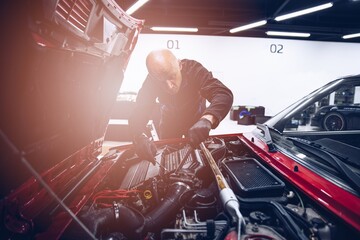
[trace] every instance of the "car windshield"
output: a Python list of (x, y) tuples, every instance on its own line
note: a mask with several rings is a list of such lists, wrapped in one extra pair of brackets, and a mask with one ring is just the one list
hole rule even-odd
[(305, 108), (299, 111), (286, 123), (284, 131), (335, 131), (356, 130), (360, 129), (360, 86), (348, 85), (331, 92), (319, 100), (311, 103)]
[(360, 194), (360, 160), (358, 159), (360, 155), (360, 78), (357, 77), (352, 79), (341, 79), (331, 82), (323, 87), (316, 90), (292, 105), (262, 125), (258, 125), (258, 130), (262, 133), (264, 140), (269, 147), (269, 152), (280, 151), (293, 158), (300, 164), (312, 170), (335, 184), (356, 194)]
[(360, 130), (360, 77), (358, 76), (340, 79), (330, 82), (324, 86), (314, 91), (288, 107), (267, 121), (266, 124), (276, 129), (281, 132), (287, 132), (291, 133), (302, 132), (318, 132), (341, 131)]

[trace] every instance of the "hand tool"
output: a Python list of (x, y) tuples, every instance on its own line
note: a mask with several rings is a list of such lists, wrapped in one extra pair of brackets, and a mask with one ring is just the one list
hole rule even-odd
[(240, 240), (241, 232), (241, 225), (245, 223), (244, 219), (240, 211), (240, 204), (231, 188), (229, 186), (226, 180), (222, 174), (213, 157), (209, 150), (208, 150), (203, 142), (201, 142), (200, 147), (204, 154), (215, 176), (219, 190), (220, 190), (220, 198), (223, 204), (224, 209), (233, 217), (237, 223), (238, 240)]

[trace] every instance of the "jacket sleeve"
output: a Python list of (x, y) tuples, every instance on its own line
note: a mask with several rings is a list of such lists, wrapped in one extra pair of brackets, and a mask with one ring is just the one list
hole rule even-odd
[(146, 126), (150, 118), (154, 108), (156, 104), (156, 93), (154, 89), (149, 81), (149, 77), (147, 77), (138, 93), (136, 100), (135, 107), (132, 112), (129, 118), (129, 126), (131, 135), (134, 137), (146, 132)]
[(212, 73), (199, 63), (194, 61), (193, 71), (193, 75), (196, 79), (197, 84), (199, 84), (199, 89), (200, 94), (210, 102), (210, 105), (204, 111), (203, 115), (210, 114), (214, 116), (218, 120), (213, 124), (212, 129), (216, 128), (221, 121), (225, 118), (231, 108), (233, 101), (233, 95), (231, 90), (227, 87), (219, 80), (217, 78), (213, 77)]

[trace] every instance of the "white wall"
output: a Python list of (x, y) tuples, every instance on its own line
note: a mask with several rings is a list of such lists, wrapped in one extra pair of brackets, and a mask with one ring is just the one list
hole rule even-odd
[(120, 91), (138, 91), (147, 73), (145, 62), (146, 55), (152, 50), (162, 48), (170, 48), (178, 58), (187, 58), (199, 61), (219, 79), (234, 92), (234, 105), (262, 105), (267, 110), (265, 114), (270, 116), (275, 114), (309, 92), (331, 80), (342, 76), (360, 73), (360, 44), (352, 43), (319, 42), (299, 40), (287, 40), (281, 39), (259, 38), (200, 36), (167, 34), (141, 34), (126, 71), (124, 81)]

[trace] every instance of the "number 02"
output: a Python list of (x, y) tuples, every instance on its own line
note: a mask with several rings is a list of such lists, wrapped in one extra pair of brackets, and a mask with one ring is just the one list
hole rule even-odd
[(273, 53), (277, 53), (282, 54), (283, 52), (283, 46), (284, 45), (280, 44), (275, 45), (277, 44), (271, 44), (270, 47), (270, 52)]

